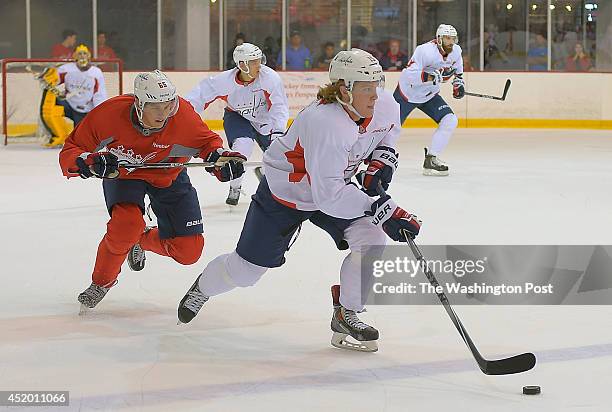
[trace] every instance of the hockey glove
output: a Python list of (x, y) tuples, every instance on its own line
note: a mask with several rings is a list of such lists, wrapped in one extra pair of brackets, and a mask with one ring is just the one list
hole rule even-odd
[(398, 166), (398, 160), (399, 154), (392, 148), (384, 146), (378, 146), (371, 154), (367, 169), (364, 174), (357, 175), (360, 184), (362, 185), (364, 192), (370, 196), (378, 196), (377, 189), (379, 181), (385, 191), (387, 190), (392, 179), (394, 173)]
[(389, 195), (386, 195), (381, 197), (373, 203), (370, 211), (366, 211), (366, 216), (373, 216), (372, 223), (377, 226), (382, 228), (385, 233), (394, 241), (407, 242), (405, 235), (409, 236), (413, 239), (418, 235), (422, 222), (418, 220), (417, 216), (409, 213), (396, 205)]
[(433, 70), (428, 72), (424, 71), (422, 74), (422, 79), (423, 83), (430, 82), (434, 85), (438, 85), (442, 83), (443, 81), (442, 71), (440, 70)]
[(465, 95), (465, 84), (463, 79), (462, 74), (456, 74), (454, 79), (452, 83), (453, 87), (453, 97), (457, 99), (462, 99)]
[(224, 182), (236, 179), (243, 175), (244, 171), (245, 171), (243, 163), (247, 160), (245, 156), (238, 152), (233, 152), (222, 148), (218, 148), (210, 153), (205, 160), (207, 162), (211, 162), (217, 165), (213, 167), (206, 167), (205, 170), (216, 176), (219, 181)]
[(444, 68), (442, 72), (443, 82), (448, 82), (451, 78), (456, 72), (456, 68), (452, 67), (446, 67), (448, 68)]
[(87, 152), (80, 155), (76, 160), (76, 164), (78, 168), (80, 177), (84, 179), (92, 177), (113, 179), (119, 177), (118, 163), (118, 159), (116, 155), (108, 152), (87, 153)]

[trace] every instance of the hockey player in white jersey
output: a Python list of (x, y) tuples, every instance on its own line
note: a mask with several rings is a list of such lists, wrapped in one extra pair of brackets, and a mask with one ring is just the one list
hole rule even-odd
[(68, 135), (69, 129), (65, 126), (63, 116), (72, 119), (75, 128), (91, 110), (107, 99), (107, 95), (103, 73), (98, 67), (91, 65), (91, 53), (85, 45), (81, 44), (75, 50), (73, 55), (75, 62), (67, 63), (58, 67), (56, 75), (47, 71), (43, 72), (42, 78), (54, 80), (47, 81), (54, 87), (64, 84), (64, 94), (58, 98), (50, 99), (43, 95), (41, 111), (43, 123), (47, 128), (52, 136), (46, 146), (51, 147), (63, 145)]
[(400, 113), (402, 124), (414, 109), (418, 108), (439, 125), (433, 136), (430, 147), (425, 149), (425, 158), (423, 166), (423, 174), (427, 175), (448, 176), (448, 166), (438, 158), (447, 145), (458, 123), (457, 117), (449, 106), (439, 94), (441, 84), (453, 78), (453, 97), (457, 99), (463, 98), (465, 93), (465, 86), (463, 78), (463, 69), (462, 52), (458, 42), (456, 29), (452, 25), (441, 24), (437, 30), (435, 40), (418, 46), (407, 66), (401, 73), (399, 83), (394, 93), (395, 100), (400, 104)]
[[(258, 46), (248, 43), (243, 43), (234, 49), (233, 58), (237, 67), (203, 80), (185, 96), (199, 114), (210, 104), (218, 98), (227, 102), (224, 114), (224, 128), (228, 142), (232, 150), (240, 153), (248, 158), (252, 153), (256, 141), (263, 152), (266, 150), (275, 136), (281, 135), (285, 132), (289, 116), (288, 103), (281, 77), (273, 69), (266, 66), (265, 56)], [(240, 195), (242, 178), (231, 180), (229, 193), (226, 203), (230, 205), (237, 205)]]
[[(304, 221), (310, 221), (330, 234), (339, 250), (350, 249), (340, 268), (340, 287), (332, 287), (334, 308), (331, 326), (333, 333), (332, 344), (337, 347), (366, 351), (377, 351), (378, 331), (360, 320), (356, 314), (364, 310), (361, 288), (361, 256), (376, 245), (385, 245), (387, 236), (397, 241), (407, 241), (406, 236), (417, 236), (421, 223), (416, 217), (397, 206), (389, 196), (377, 197), (378, 183), (387, 188), (398, 165), (395, 146), (400, 130), (399, 108), (392, 95), (381, 87), (384, 78), (381, 66), (371, 54), (358, 49), (338, 52), (330, 64), (329, 75), (331, 83), (319, 90), (318, 99), (300, 112), (285, 135), (275, 139), (264, 155), (265, 176), (261, 181), (249, 209), (236, 249), (211, 261), (200, 275), (179, 304), (178, 317), (181, 323), (189, 323), (209, 298), (239, 287), (253, 286), (269, 268), (279, 267), (285, 263), (285, 253), (291, 246), (293, 236)], [(361, 188), (349, 181), (365, 161), (368, 165)], [(347, 335), (351, 336), (356, 342), (347, 341)]]

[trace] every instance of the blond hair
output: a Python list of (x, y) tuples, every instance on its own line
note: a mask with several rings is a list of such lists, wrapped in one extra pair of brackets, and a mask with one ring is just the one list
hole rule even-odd
[(321, 100), (325, 104), (337, 102), (337, 98), (341, 98), (340, 87), (344, 85), (343, 79), (333, 83), (326, 84), (324, 87), (319, 88), (317, 95), (317, 99)]

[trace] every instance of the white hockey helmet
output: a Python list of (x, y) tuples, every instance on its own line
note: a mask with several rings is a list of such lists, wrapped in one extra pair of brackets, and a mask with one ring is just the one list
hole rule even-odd
[(142, 113), (147, 103), (162, 103), (174, 101), (175, 105), (169, 117), (173, 116), (178, 110), (178, 97), (175, 86), (165, 74), (157, 69), (153, 71), (145, 73), (139, 73), (134, 80), (134, 94), (136, 98), (134, 103), (139, 121), (142, 121)]
[(436, 31), (436, 41), (439, 47), (444, 47), (443, 40), (443, 36), (448, 36), (454, 39), (454, 44), (458, 44), (458, 35), (456, 30), (454, 26), (446, 24), (440, 24)]
[[(243, 43), (237, 46), (236, 46), (233, 52), (233, 59), (237, 67), (242, 71), (248, 74), (249, 73), (248, 62), (254, 60), (260, 60), (262, 65), (266, 65), (266, 57), (258, 46), (250, 43)], [(242, 62), (245, 65), (241, 65)]]
[(369, 53), (360, 49), (354, 48), (348, 51), (339, 51), (330, 63), (329, 70), (329, 79), (333, 83), (343, 80), (348, 92), (349, 98), (349, 102), (342, 101), (338, 95), (335, 99), (360, 118), (365, 118), (353, 107), (353, 96), (352, 91), (355, 82), (378, 82), (378, 87), (384, 88), (384, 74), (381, 66), (378, 60)]
[(384, 74), (381, 66), (378, 60), (369, 53), (360, 49), (354, 48), (349, 51), (339, 51), (330, 63), (329, 70), (329, 77), (331, 82), (334, 83), (340, 80), (344, 80), (345, 85), (350, 92), (355, 81), (377, 81), (381, 83), (381, 87), (384, 87)]

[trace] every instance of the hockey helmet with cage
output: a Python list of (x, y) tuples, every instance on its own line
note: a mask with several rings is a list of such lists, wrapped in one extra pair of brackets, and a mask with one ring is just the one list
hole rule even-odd
[(89, 66), (91, 59), (91, 53), (87, 46), (83, 44), (78, 45), (73, 52), (73, 59), (75, 60), (78, 67), (83, 68)]
[(174, 101), (174, 106), (170, 113), (169, 117), (173, 116), (178, 111), (179, 101), (175, 85), (170, 80), (164, 73), (158, 70), (146, 73), (139, 73), (134, 80), (134, 90), (135, 100), (134, 104), (139, 121), (142, 123), (142, 116), (146, 103), (164, 103)]

